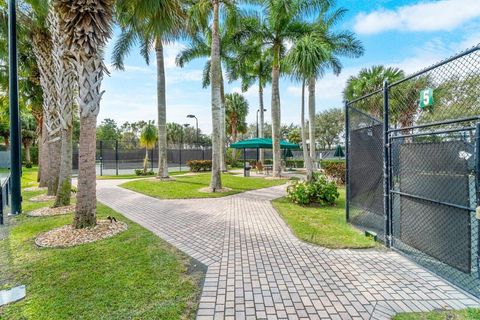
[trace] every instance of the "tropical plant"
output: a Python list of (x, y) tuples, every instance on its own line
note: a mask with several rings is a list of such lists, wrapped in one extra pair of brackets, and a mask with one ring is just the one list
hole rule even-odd
[(153, 122), (149, 122), (143, 129), (140, 136), (140, 145), (145, 148), (146, 151), (144, 160), (143, 169), (144, 174), (147, 174), (148, 168), (148, 151), (154, 148), (157, 141), (158, 136), (157, 135), (157, 130)]
[(65, 35), (65, 40), (68, 48), (74, 55), (75, 70), (78, 78), (78, 97), (80, 120), (79, 162), (78, 177), (78, 186), (76, 210), (73, 225), (76, 229), (96, 226), (96, 164), (95, 160), (96, 140), (96, 125), (97, 117), (100, 107), (100, 101), (103, 93), (100, 88), (106, 68), (103, 59), (102, 53), (111, 34), (114, 0), (54, 0), (55, 7), (59, 14), (60, 20), (60, 27)]
[(166, 87), (164, 53), (164, 49), (163, 44), (173, 41), (181, 34), (185, 20), (185, 14), (183, 1), (179, 0), (153, 1), (133, 0), (117, 0), (116, 12), (118, 21), (121, 28), (121, 34), (114, 47), (113, 56), (114, 66), (118, 69), (124, 70), (123, 60), (135, 43), (140, 43), (140, 52), (148, 65), (149, 61), (150, 48), (154, 48), (156, 57), (157, 79), (157, 102), (158, 124), (159, 159), (158, 177), (163, 178), (168, 178), (167, 149), (166, 110)]
[(303, 205), (318, 204), (324, 206), (330, 206), (334, 205), (340, 194), (334, 181), (330, 181), (324, 176), (316, 173), (311, 181), (293, 181), (287, 188), (287, 199), (296, 204)]
[(21, 116), (21, 131), (22, 143), (24, 148), (25, 154), (25, 160), (26, 164), (31, 164), (31, 154), (30, 149), (33, 143), (36, 138), (36, 125), (35, 118), (29, 113), (23, 113)]
[[(385, 67), (381, 65), (377, 65), (370, 68), (364, 68), (355, 76), (351, 76), (347, 81), (346, 87), (344, 90), (343, 95), (345, 100), (350, 101), (359, 98), (376, 90), (381, 89), (385, 80), (386, 80), (390, 83), (394, 82), (403, 78), (405, 74), (401, 69), (392, 67)], [(381, 118), (383, 110), (382, 95), (376, 95), (355, 104), (355, 108), (365, 111), (378, 118)]]
[(231, 94), (227, 94), (225, 98), (225, 103), (227, 126), (227, 133), (231, 135), (233, 142), (237, 142), (237, 137), (239, 132), (246, 133), (246, 117), (248, 113), (248, 103), (242, 95), (238, 93), (233, 93)]

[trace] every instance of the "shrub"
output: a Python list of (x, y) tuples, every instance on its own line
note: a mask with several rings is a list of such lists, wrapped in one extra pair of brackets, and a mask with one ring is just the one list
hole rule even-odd
[(187, 166), (189, 166), (190, 170), (190, 171), (194, 172), (207, 171), (211, 171), (212, 167), (212, 161), (210, 160), (191, 160), (186, 162)]
[(152, 171), (148, 171), (145, 173), (143, 169), (135, 169), (134, 171), (137, 176), (148, 176), (156, 174)]
[(304, 166), (304, 160), (298, 159), (288, 159), (290, 160), (286, 160), (286, 166), (290, 168), (303, 168)]
[(32, 162), (27, 162), (25, 165), (26, 168), (32, 168), (33, 165)]
[(330, 206), (335, 204), (336, 199), (338, 199), (339, 195), (335, 181), (329, 181), (324, 175), (315, 174), (312, 182), (302, 181), (295, 181), (290, 184), (287, 189), (287, 197), (290, 201), (301, 205), (318, 204), (325, 206), (329, 205)]
[(345, 161), (335, 161), (331, 160), (333, 161), (322, 161), (321, 165), (326, 175), (330, 177), (334, 180), (339, 184), (345, 184), (346, 170), (346, 165)]

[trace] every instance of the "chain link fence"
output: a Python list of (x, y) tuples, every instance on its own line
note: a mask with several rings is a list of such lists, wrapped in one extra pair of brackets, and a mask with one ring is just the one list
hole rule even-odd
[[(159, 150), (157, 145), (154, 149), (146, 150), (138, 141), (124, 140), (112, 140), (104, 141), (97, 141), (96, 151), (97, 171), (97, 175), (111, 175), (132, 174), (134, 170), (143, 168), (145, 156), (148, 155), (148, 166), (149, 170), (156, 171), (158, 168)], [(167, 150), (167, 160), (170, 171), (188, 171), (187, 162), (191, 160), (211, 160), (212, 154), (210, 145), (188, 145), (178, 144), (174, 146), (170, 146)], [(72, 166), (74, 171), (78, 169), (78, 143), (73, 142), (73, 157)]]
[(473, 48), (406, 78), (391, 84), (385, 83), (383, 88), (357, 100), (347, 103), (347, 161), (348, 165), (347, 186), (347, 220), (363, 229), (377, 233), (385, 244), (405, 254), (415, 261), (477, 296), (480, 296), (480, 251), (479, 221), (474, 213), (480, 202), (479, 174), (480, 168), (480, 46)]

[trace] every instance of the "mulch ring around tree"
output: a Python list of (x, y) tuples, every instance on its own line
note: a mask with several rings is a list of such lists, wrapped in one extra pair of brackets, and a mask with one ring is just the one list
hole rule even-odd
[[(220, 189), (215, 189), (215, 193), (224, 193), (232, 191), (232, 189), (230, 188), (224, 187)], [(199, 192), (208, 193), (214, 193), (213, 189), (209, 187), (207, 187), (199, 189)]]
[(45, 195), (47, 194), (43, 194), (41, 195), (40, 195), (30, 198), (29, 201), (34, 202), (45, 202), (55, 200), (56, 197), (55, 196)]
[(33, 217), (38, 217), (55, 216), (69, 214), (74, 212), (75, 210), (75, 206), (73, 203), (72, 205), (60, 207), (53, 208), (49, 207), (44, 207), (28, 212), (27, 215)]
[(41, 234), (35, 239), (35, 244), (40, 247), (57, 248), (65, 248), (93, 242), (108, 238), (127, 230), (128, 227), (126, 223), (118, 221), (119, 222), (111, 222), (108, 220), (99, 220), (94, 228), (75, 229), (72, 225), (66, 225)]

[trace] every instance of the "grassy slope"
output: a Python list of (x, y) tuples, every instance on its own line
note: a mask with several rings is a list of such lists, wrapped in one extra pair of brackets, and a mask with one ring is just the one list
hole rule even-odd
[(328, 248), (370, 248), (377, 245), (372, 239), (366, 237), (361, 233), (345, 222), (345, 189), (340, 189), (340, 197), (337, 201), (337, 205), (333, 207), (303, 207), (299, 205), (291, 203), (285, 198), (278, 199), (272, 202), (274, 206), (292, 230), (295, 235), (302, 240)]
[(206, 198), (210, 198), (221, 197), (241, 192), (263, 188), (280, 185), (287, 182), (284, 180), (269, 180), (261, 178), (247, 178), (235, 176), (227, 174), (222, 175), (223, 186), (233, 189), (232, 191), (221, 193), (209, 193), (201, 192), (198, 190), (209, 186), (210, 178), (210, 174), (206, 173), (188, 176), (177, 176), (174, 181), (161, 181), (154, 179), (132, 181), (121, 185), (122, 187), (157, 198), (166, 199)]
[[(188, 273), (192, 267), (190, 259), (148, 231), (105, 206), (99, 204), (98, 211), (99, 219), (113, 214), (118, 219), (128, 223), (129, 229), (119, 235), (99, 242), (66, 249), (39, 249), (34, 244), (34, 239), (39, 233), (70, 223), (72, 219), (72, 215), (43, 218), (31, 218), (24, 215), (15, 218), (8, 239), (0, 241), (0, 253), (10, 257), (9, 270), (2, 270), (0, 277), (10, 285), (27, 284), (27, 298), (22, 301), (0, 308), (0, 319), (175, 319), (194, 318), (199, 292), (200, 271)], [(24, 201), (25, 212), (46, 204)], [(23, 185), (28, 185), (28, 180), (34, 180), (34, 175), (25, 172)], [(25, 192), (23, 197), (28, 198), (42, 192)]]

